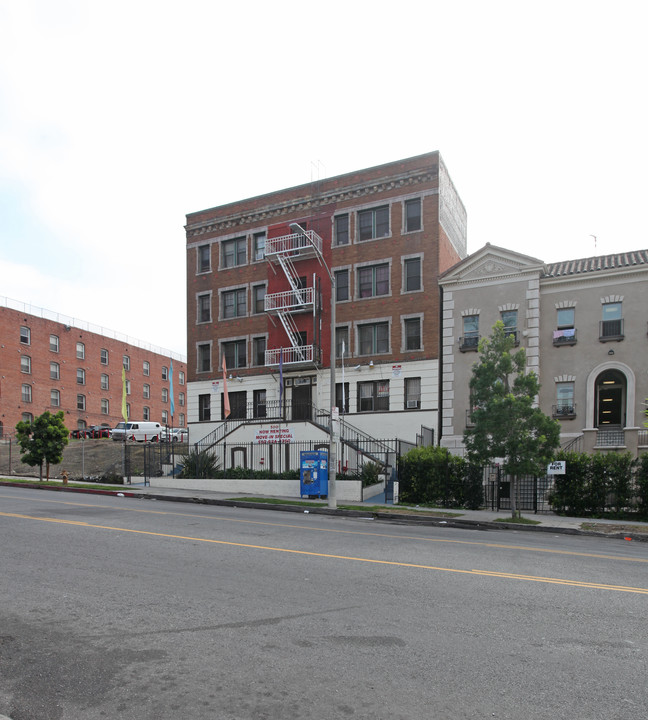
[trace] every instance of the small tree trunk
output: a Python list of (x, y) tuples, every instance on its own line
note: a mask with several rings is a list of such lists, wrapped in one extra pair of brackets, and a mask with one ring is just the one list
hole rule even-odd
[(46, 461), (46, 480), (49, 481), (49, 473), (50, 465), (49, 461)]
[(42, 483), (43, 477), (43, 465), (42, 460), (39, 466), (39, 481), (41, 481)]

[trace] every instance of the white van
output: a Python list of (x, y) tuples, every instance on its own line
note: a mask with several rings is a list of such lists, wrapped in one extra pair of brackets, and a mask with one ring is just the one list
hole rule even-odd
[(159, 442), (164, 427), (159, 423), (155, 422), (141, 421), (130, 421), (126, 423), (120, 422), (112, 431), (112, 439), (118, 441), (123, 441), (125, 436), (127, 440), (131, 440), (141, 442), (149, 441), (150, 442)]

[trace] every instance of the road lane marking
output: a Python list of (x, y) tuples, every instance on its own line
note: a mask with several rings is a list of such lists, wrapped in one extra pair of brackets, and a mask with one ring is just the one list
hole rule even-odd
[(467, 570), (419, 564), (316, 552), (260, 545), (187, 536), (94, 524), (57, 518), (39, 517), (13, 513), (0, 512), (0, 516), (88, 528), (136, 534), (180, 540), (187, 540), (225, 546), (331, 559), (342, 560), (372, 564), (436, 571), (513, 580), (538, 582), (590, 589), (597, 589), (648, 595), (648, 588), (605, 584), (557, 578), (507, 573), (477, 569)]
[[(354, 535), (372, 537), (394, 538), (401, 540), (412, 540), (431, 543), (451, 544), (473, 546), (509, 550), (520, 550), (539, 553), (597, 559), (643, 563), (648, 563), (648, 558), (640, 558), (618, 555), (609, 555), (597, 553), (589, 553), (566, 550), (500, 543), (492, 543), (444, 538), (434, 538), (363, 531), (345, 530), (334, 528), (321, 528), (294, 524), (263, 521), (227, 517), (222, 515), (214, 516), (192, 513), (183, 513), (172, 511), (153, 510), (129, 507), (67, 501), (43, 499), (39, 498), (39, 502), (102, 509), (111, 509), (136, 513), (173, 516), (178, 517), (197, 518), (209, 520), (222, 520), (227, 522), (303, 530), (326, 533)], [(2, 496), (23, 501), (28, 500), (21, 496)]]

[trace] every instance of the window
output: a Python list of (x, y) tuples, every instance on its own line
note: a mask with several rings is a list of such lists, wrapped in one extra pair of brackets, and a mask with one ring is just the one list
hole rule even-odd
[(556, 385), (556, 403), (554, 417), (575, 417), (574, 392), (574, 382), (558, 382)]
[(150, 397), (150, 385), (148, 384), (144, 384), (143, 387), (143, 398), (145, 399), (149, 399)]
[(463, 351), (477, 350), (479, 343), (479, 315), (467, 315), (462, 318), (463, 322), (463, 335), (460, 339), (460, 350)]
[(417, 258), (409, 258), (404, 261), (404, 291), (407, 292), (417, 291), (421, 290), (421, 260), (418, 256)]
[(265, 310), (264, 301), (266, 293), (266, 285), (258, 285), (253, 287), (253, 312), (257, 314), (263, 313)]
[(198, 247), (197, 251), (198, 265), (198, 273), (203, 273), (211, 271), (211, 250), (210, 245), (204, 245)]
[(337, 358), (341, 358), (343, 350), (342, 347), (344, 343), (344, 353), (345, 357), (349, 357), (349, 331), (348, 327), (339, 327), (335, 329), (336, 355)]
[(123, 367), (126, 371), (130, 371), (130, 357), (127, 355), (123, 355)]
[(59, 351), (59, 337), (55, 335), (50, 335), (50, 351), (58, 353)]
[(359, 239), (362, 241), (389, 236), (389, 207), (385, 206), (368, 210), (358, 212)]
[(209, 394), (200, 394), (198, 400), (199, 398), (199, 421), (209, 421), (211, 417), (210, 403), (211, 399)]
[(254, 260), (259, 261), (263, 260), (265, 256), (265, 252), (266, 234), (265, 232), (254, 233), (253, 239), (254, 251)]
[(179, 371), (178, 376), (180, 385), (184, 385), (185, 383), (185, 374), (183, 371)]
[(109, 400), (104, 398), (102, 398), (100, 403), (101, 413), (107, 415), (109, 414)]
[(389, 353), (389, 322), (379, 322), (358, 326), (359, 355), (369, 355), (379, 353)]
[(184, 406), (185, 404), (185, 394), (181, 392), (178, 395), (178, 402), (179, 406)]
[(164, 403), (168, 403), (168, 389), (166, 388), (162, 388), (162, 402)]
[(21, 326), (20, 331), (20, 343), (28, 345), (30, 344), (31, 336), (30, 328), (26, 326)]
[(405, 409), (420, 409), (421, 405), (421, 378), (405, 378), (404, 386), (405, 392)]
[(184, 427), (185, 425), (185, 416), (182, 412), (179, 416), (179, 423), (181, 427)]
[(267, 390), (263, 389), (253, 391), (253, 414), (254, 418), (263, 418), (267, 416), (266, 401), (266, 391)]
[(389, 381), (381, 380), (380, 381), (366, 382), (358, 383), (358, 412), (379, 411), (389, 411)]
[(23, 384), (21, 388), (21, 399), (23, 403), (32, 403), (32, 386), (28, 384)]
[(246, 237), (241, 237), (229, 240), (222, 241), (221, 245), (222, 249), (222, 268), (229, 268), (246, 264)]
[(226, 365), (228, 369), (247, 367), (246, 350), (246, 340), (238, 340), (240, 341), (224, 342), (222, 344), (222, 352), (225, 358)]
[(211, 293), (206, 293), (197, 296), (197, 322), (200, 323), (211, 322)]
[(338, 407), (341, 413), (348, 414), (349, 412), (349, 383), (345, 382), (343, 387), (342, 383), (336, 383), (336, 397), (335, 401), (336, 407)]
[(336, 246), (349, 244), (349, 218), (348, 214), (344, 214), (335, 217), (334, 222), (334, 241)]
[(404, 320), (405, 350), (421, 350), (421, 322), (420, 318), (412, 318)]
[(81, 411), (85, 411), (86, 407), (86, 399), (85, 395), (81, 394), (77, 394), (77, 410)]
[(517, 324), (517, 320), (518, 310), (501, 311), (501, 318), (503, 323), (506, 336), (512, 335), (514, 337), (516, 344), (518, 343)]
[(385, 295), (389, 294), (389, 263), (358, 268), (358, 297), (363, 298)]
[(50, 362), (50, 379), (56, 380), (60, 380), (60, 368), (59, 363), (55, 362)]
[(253, 361), (255, 366), (265, 366), (266, 337), (258, 337), (253, 339)]
[(166, 410), (162, 410), (161, 415), (161, 422), (164, 424), (168, 424), (168, 411)]
[(416, 231), (421, 229), (421, 201), (420, 197), (415, 199), (407, 200), (405, 203), (405, 231), (407, 232)]
[(26, 355), (21, 355), (21, 372), (27, 374), (31, 374), (31, 357)]
[(102, 373), (100, 379), (100, 386), (101, 390), (108, 390), (109, 388), (109, 378), (108, 374)]
[(131, 408), (130, 403), (127, 403), (126, 406), (126, 417), (129, 418), (131, 417)]
[(109, 363), (109, 354), (107, 349), (102, 348), (100, 352), (100, 360), (101, 364), (106, 365), (110, 364)]
[(576, 343), (575, 312), (575, 308), (561, 308), (557, 310), (556, 330), (553, 333), (553, 345), (572, 345)]
[(336, 271), (334, 275), (335, 276), (336, 296), (336, 301), (339, 302), (349, 300), (349, 271), (345, 269), (345, 270)]
[(602, 304), (602, 319), (600, 329), (600, 334), (599, 338), (601, 341), (612, 340), (622, 340), (624, 336), (623, 331), (622, 302), (611, 302)]
[(211, 371), (211, 344), (200, 344), (197, 348), (197, 372), (207, 372)]
[(86, 378), (85, 371), (84, 369), (78, 368), (76, 372), (76, 380), (77, 384), (84, 385), (85, 383)]
[(50, 393), (50, 401), (51, 405), (55, 407), (59, 407), (60, 405), (60, 394), (59, 390), (55, 389), (52, 389)]
[(149, 421), (150, 419), (150, 409), (148, 406), (144, 406), (142, 413), (144, 422), (145, 421)]
[(33, 422), (33, 415), (30, 413), (22, 413), (21, 417), (21, 421), (30, 423)]
[[(230, 412), (229, 419), (244, 419), (247, 417), (246, 410), (246, 391), (233, 392), (229, 391), (229, 396)], [(221, 419), (225, 421), (224, 397), (224, 393), (221, 396)]]
[(162, 366), (161, 376), (163, 381), (168, 381), (169, 378), (168, 373), (168, 367), (164, 366)]
[(80, 342), (76, 342), (76, 358), (79, 359), (85, 359), (85, 347), (84, 343)]
[(125, 380), (125, 385), (126, 395), (130, 395), (131, 393), (131, 381), (128, 379)]
[(246, 315), (246, 288), (223, 292), (221, 296), (222, 318), (227, 319), (237, 317), (242, 317)]

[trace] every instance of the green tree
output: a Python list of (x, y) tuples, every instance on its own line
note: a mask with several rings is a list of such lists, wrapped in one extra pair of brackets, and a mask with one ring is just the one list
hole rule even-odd
[(535, 405), (540, 386), (536, 372), (526, 370), (526, 354), (523, 348), (514, 353), (515, 337), (506, 333), (504, 324), (498, 320), (490, 337), (482, 339), (479, 345), (479, 361), (474, 366), (470, 383), (473, 426), (465, 430), (464, 439), (471, 461), (483, 464), (492, 463), (496, 457), (502, 459), (504, 472), (511, 477), (511, 509), (513, 518), (521, 517), (518, 509), (519, 481), (520, 476), (543, 474), (559, 444), (560, 425), (547, 416)]
[(16, 426), (16, 437), (21, 449), (21, 460), (30, 466), (39, 466), (40, 472), (39, 479), (43, 480), (43, 463), (46, 462), (46, 477), (49, 481), (49, 470), (50, 464), (57, 464), (61, 462), (64, 448), (69, 442), (69, 432), (64, 423), (64, 412), (60, 411), (54, 415), (47, 411), (32, 421), (21, 421)]

